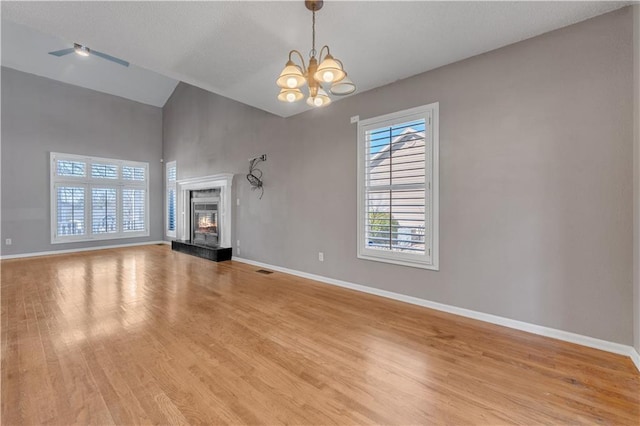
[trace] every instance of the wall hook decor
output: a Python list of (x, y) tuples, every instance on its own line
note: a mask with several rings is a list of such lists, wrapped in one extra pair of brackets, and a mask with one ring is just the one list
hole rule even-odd
[(255, 190), (259, 189), (261, 191), (260, 194), (259, 199), (261, 199), (264, 193), (264, 189), (262, 179), (263, 172), (256, 167), (258, 163), (266, 161), (266, 154), (262, 155), (249, 160), (250, 164), (250, 168), (249, 172), (246, 176), (251, 186), (251, 190)]

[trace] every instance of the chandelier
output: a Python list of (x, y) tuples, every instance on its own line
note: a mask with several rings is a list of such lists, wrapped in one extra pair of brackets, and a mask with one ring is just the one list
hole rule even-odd
[[(349, 78), (343, 68), (342, 62), (331, 55), (328, 45), (322, 47), (316, 60), (315, 37), (315, 13), (323, 7), (323, 0), (305, 0), (305, 5), (312, 13), (312, 48), (309, 54), (309, 63), (307, 68), (302, 54), (296, 50), (290, 51), (288, 61), (276, 82), (281, 89), (278, 95), (279, 100), (285, 102), (295, 102), (301, 100), (304, 96), (300, 88), (306, 84), (308, 88), (307, 105), (318, 107), (327, 105), (332, 101), (324, 87), (329, 86), (329, 92), (334, 95), (341, 96), (351, 94), (356, 90), (356, 86)], [(296, 65), (292, 59), (294, 54), (297, 54), (303, 66)]]

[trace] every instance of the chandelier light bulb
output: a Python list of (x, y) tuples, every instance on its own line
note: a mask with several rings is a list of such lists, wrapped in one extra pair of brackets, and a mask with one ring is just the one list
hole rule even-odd
[(307, 98), (307, 105), (314, 107), (323, 107), (329, 105), (331, 102), (331, 100), (324, 89), (318, 88), (315, 96), (311, 95)]
[(327, 83), (333, 83), (338, 81), (344, 78), (345, 74), (340, 62), (334, 58), (331, 54), (327, 53), (327, 54), (319, 65), (316, 71), (315, 70), (314, 78), (319, 81), (323, 81)]
[(289, 60), (285, 66), (278, 79), (277, 78), (276, 84), (281, 88), (287, 89), (292, 89), (301, 87), (306, 81), (301, 69), (290, 60)]
[(290, 103), (298, 101), (304, 97), (303, 93), (297, 88), (288, 89), (286, 88), (282, 88), (278, 96), (278, 99), (283, 102), (287, 102)]
[(324, 82), (333, 82), (334, 78), (334, 73), (330, 71), (325, 71), (323, 74), (323, 78)]
[(298, 85), (297, 79), (293, 77), (289, 77), (286, 82), (287, 87), (290, 88), (296, 88)]

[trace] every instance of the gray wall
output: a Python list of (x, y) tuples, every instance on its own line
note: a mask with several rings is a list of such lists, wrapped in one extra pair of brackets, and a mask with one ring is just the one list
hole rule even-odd
[[(633, 236), (633, 118), (632, 13), (628, 8), (342, 100), (331, 106), (283, 119), (181, 83), (164, 108), (164, 158), (177, 161), (179, 179), (228, 171), (238, 173), (233, 186), (242, 204), (234, 211), (234, 240), (240, 240), (241, 257), (625, 344), (633, 342)], [(440, 101), (441, 193), (440, 272), (356, 259), (356, 129), (348, 119), (357, 114), (363, 119), (429, 103)], [(248, 158), (264, 153), (269, 157), (264, 166), (265, 196), (259, 201), (243, 177), (248, 167)], [(318, 251), (325, 252), (325, 262), (318, 262)]]
[[(2, 113), (1, 177), (2, 181), (1, 204), (2, 255), (6, 255), (161, 240), (163, 215), (162, 200), (162, 170), (160, 162), (162, 151), (162, 109), (3, 67), (1, 67)], [(50, 202), (49, 155), (50, 151), (149, 162), (150, 178), (150, 237), (118, 239), (97, 242), (50, 244)], [(5, 238), (12, 238), (12, 246), (5, 246)]]

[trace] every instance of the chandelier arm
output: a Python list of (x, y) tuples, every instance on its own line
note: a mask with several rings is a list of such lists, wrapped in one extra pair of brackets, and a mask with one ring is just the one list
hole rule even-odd
[[(326, 54), (330, 54), (330, 50), (328, 45), (324, 45), (321, 49), (319, 55), (318, 54), (318, 59), (319, 63), (322, 63), (323, 58), (322, 57), (322, 53), (326, 48)], [(325, 56), (326, 58), (326, 55)]]
[(302, 63), (303, 67), (303, 72), (306, 72), (307, 70), (307, 69), (303, 56), (299, 51), (294, 49), (289, 52), (289, 60), (292, 61), (292, 54), (296, 53), (299, 57)]

